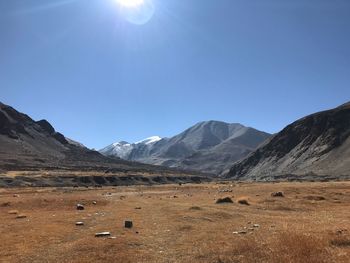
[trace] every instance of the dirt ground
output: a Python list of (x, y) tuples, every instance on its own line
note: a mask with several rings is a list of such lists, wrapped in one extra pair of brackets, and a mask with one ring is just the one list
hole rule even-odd
[[(0, 189), (0, 262), (172, 262), (211, 262), (215, 263), (240, 262), (350, 262), (350, 182), (304, 183), (277, 183), (261, 184), (229, 182), (225, 183), (99, 188), (40, 188)], [(111, 238), (94, 237), (96, 232), (111, 231)], [(216, 199), (230, 197), (234, 202), (216, 204)], [(132, 220), (134, 226), (130, 229), (124, 228), (124, 220)], [(272, 197), (270, 193), (282, 190), (284, 197)], [(83, 204), (86, 209), (79, 211), (75, 208), (78, 203)], [(83, 226), (76, 226), (77, 221), (85, 222)], [(247, 201), (249, 205), (238, 203), (239, 200)], [(26, 218), (16, 218), (20, 215)]]

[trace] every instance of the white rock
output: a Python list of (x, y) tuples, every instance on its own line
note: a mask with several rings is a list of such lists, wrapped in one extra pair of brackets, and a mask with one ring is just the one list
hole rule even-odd
[(109, 232), (99, 232), (101, 233), (97, 233), (96, 232), (95, 237), (106, 237), (111, 235), (111, 233)]

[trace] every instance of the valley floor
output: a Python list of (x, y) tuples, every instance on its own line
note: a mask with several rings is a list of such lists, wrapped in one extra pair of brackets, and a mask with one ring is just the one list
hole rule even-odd
[[(0, 262), (170, 262), (216, 262), (349, 262), (350, 254), (350, 182), (253, 184), (229, 182), (224, 184), (220, 183), (176, 185), (94, 188), (40, 188), (0, 189)], [(110, 231), (113, 238), (95, 238), (95, 232)], [(233, 203), (216, 204), (216, 199), (231, 196)], [(124, 228), (124, 221), (129, 219), (133, 221), (134, 227), (130, 229)], [(272, 197), (270, 193), (282, 190), (284, 197)], [(85, 209), (80, 211), (76, 210), (77, 203), (84, 204)], [(247, 200), (249, 205), (239, 204), (237, 200)], [(84, 221), (84, 226), (75, 226), (76, 221)], [(26, 218), (16, 218), (20, 215)]]

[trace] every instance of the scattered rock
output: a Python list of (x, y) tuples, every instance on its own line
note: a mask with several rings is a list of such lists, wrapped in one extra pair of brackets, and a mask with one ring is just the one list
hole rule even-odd
[(83, 226), (84, 224), (84, 222), (76, 222), (76, 226)]
[(253, 227), (255, 228), (259, 228), (261, 226), (258, 224), (254, 224)]
[(92, 204), (95, 205), (98, 203), (95, 201), (93, 201)]
[(244, 205), (250, 205), (247, 199), (239, 199), (238, 202), (239, 204)]
[(17, 194), (13, 194), (13, 197), (19, 197), (19, 195)]
[(284, 193), (280, 191), (279, 192), (275, 192), (271, 193), (271, 196), (274, 197), (284, 197)]
[(84, 210), (85, 209), (84, 205), (80, 204), (77, 204), (76, 208), (78, 209), (76, 210)]
[(245, 234), (248, 232), (245, 230), (242, 230), (238, 231), (234, 231), (233, 234)]
[(222, 189), (224, 190), (220, 190), (219, 193), (230, 193), (234, 191), (230, 189)]
[(216, 202), (216, 204), (227, 203), (233, 203), (232, 199), (230, 197), (227, 197), (223, 198), (219, 198)]
[(19, 214), (19, 216), (18, 214), (16, 218), (18, 219), (22, 219), (27, 218), (27, 216), (23, 214)]
[(136, 211), (137, 210), (143, 209), (140, 207), (135, 207)]
[(190, 207), (190, 210), (202, 210), (202, 208), (197, 206), (194, 206)]
[(132, 228), (133, 226), (133, 222), (130, 220), (126, 220), (124, 226), (125, 224), (125, 228)]
[(109, 232), (99, 232), (101, 233), (97, 233), (96, 232), (95, 237), (107, 237), (111, 235), (111, 233)]
[(11, 210), (7, 213), (10, 214), (18, 214), (19, 213), (18, 210)]

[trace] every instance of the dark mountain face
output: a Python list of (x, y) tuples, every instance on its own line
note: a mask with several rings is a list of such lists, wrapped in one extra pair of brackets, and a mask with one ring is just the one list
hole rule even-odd
[(350, 175), (350, 102), (337, 108), (330, 110), (317, 113), (303, 118), (289, 125), (273, 137), (265, 144), (243, 160), (235, 164), (225, 176), (240, 179), (249, 179), (268, 180), (272, 179), (276, 176), (281, 176), (289, 174), (299, 175), (301, 178), (310, 174), (323, 176), (342, 175)]
[(11, 107), (4, 104), (0, 103), (0, 170), (48, 169), (89, 170), (101, 170), (115, 169), (122, 171), (131, 171), (168, 172), (165, 168), (130, 162), (116, 158), (105, 157), (97, 151), (93, 151), (55, 131), (51, 124), (47, 120), (34, 121), (28, 116), (15, 110)]
[(126, 159), (146, 163), (166, 166), (211, 173), (218, 173), (229, 166), (233, 162), (245, 157), (270, 136), (269, 134), (238, 124), (232, 124), (216, 121), (208, 121), (199, 123), (179, 134), (171, 138), (165, 138), (149, 144), (132, 144), (132, 150), (126, 155), (124, 154), (126, 149), (119, 143), (108, 146), (100, 151), (102, 153), (106, 155), (113, 155), (122, 157)]

